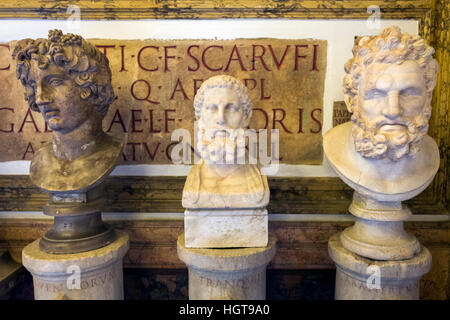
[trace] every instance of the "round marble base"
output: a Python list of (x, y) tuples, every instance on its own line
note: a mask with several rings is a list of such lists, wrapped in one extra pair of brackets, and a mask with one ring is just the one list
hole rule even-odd
[(269, 235), (269, 241), (267, 247), (255, 248), (211, 249), (193, 249), (185, 247), (185, 238), (183, 233), (178, 238), (177, 245), (178, 257), (187, 265), (189, 272), (189, 300), (261, 300), (265, 299), (266, 293), (266, 269), (267, 265), (275, 255), (276, 249), (276, 238)]
[(33, 275), (34, 294), (36, 300), (53, 300), (57, 299), (78, 300), (123, 300), (123, 275), (122, 260), (129, 247), (129, 238), (127, 234), (121, 231), (115, 230), (117, 238), (113, 243), (98, 249), (80, 253), (70, 254), (52, 254), (44, 252), (39, 247), (39, 239), (30, 244), (23, 249), (22, 256), (23, 266)]
[(328, 246), (329, 255), (336, 265), (336, 275), (335, 300), (415, 300), (419, 299), (419, 284), (420, 278), (430, 270), (431, 266), (432, 258), (428, 249), (422, 246), (420, 252), (410, 259), (397, 261), (378, 261), (362, 257), (344, 248), (340, 240), (340, 234), (335, 234), (329, 239)]
[(408, 219), (412, 215), (410, 210), (400, 202), (391, 202), (375, 200), (364, 196), (355, 191), (349, 210), (355, 217), (355, 224), (342, 232), (340, 238), (342, 245), (348, 250), (366, 258), (377, 260), (400, 260), (411, 259), (421, 250), (421, 246), (417, 239), (412, 235), (405, 232), (403, 225), (403, 221)]
[(346, 249), (355, 253), (361, 256), (376, 260), (403, 260), (412, 258), (421, 250), (421, 246), (417, 239), (412, 235), (408, 234), (403, 228), (403, 221), (396, 222), (388, 221), (373, 221), (356, 218), (354, 225), (345, 229), (340, 236), (340, 240), (342, 244)]

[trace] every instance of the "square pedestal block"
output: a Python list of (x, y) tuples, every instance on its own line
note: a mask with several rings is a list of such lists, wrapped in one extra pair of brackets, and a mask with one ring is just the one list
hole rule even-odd
[(185, 246), (188, 248), (222, 248), (245, 247), (263, 247), (267, 246), (268, 240), (268, 215), (267, 210), (263, 208), (257, 209), (225, 209), (221, 210), (203, 209), (196, 210), (188, 209), (185, 212), (184, 224), (185, 230)]

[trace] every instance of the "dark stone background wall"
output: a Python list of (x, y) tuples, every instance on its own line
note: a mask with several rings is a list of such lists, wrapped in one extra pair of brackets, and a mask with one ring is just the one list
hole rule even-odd
[[(335, 270), (267, 270), (266, 294), (267, 300), (332, 300), (334, 296)], [(184, 300), (188, 298), (188, 270), (124, 269), (124, 291), (126, 300)], [(17, 286), (4, 297), (0, 297), (3, 300), (33, 300), (33, 284), (31, 274), (24, 269), (18, 280)]]

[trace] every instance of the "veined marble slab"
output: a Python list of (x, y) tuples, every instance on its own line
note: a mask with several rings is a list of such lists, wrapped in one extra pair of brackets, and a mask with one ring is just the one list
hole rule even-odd
[(188, 248), (222, 248), (245, 247), (263, 247), (267, 246), (268, 240), (268, 211), (264, 208), (256, 209), (228, 209), (214, 210), (210, 209), (202, 210), (198, 210), (186, 209), (185, 214), (184, 224), (185, 230), (185, 246)]

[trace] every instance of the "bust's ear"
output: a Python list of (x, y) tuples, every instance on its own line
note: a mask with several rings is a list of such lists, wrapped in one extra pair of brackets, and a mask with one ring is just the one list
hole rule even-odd
[(242, 125), (243, 123), (242, 127), (247, 127), (249, 124), (252, 114), (252, 110), (250, 110), (250, 112), (248, 114), (244, 112), (243, 116)]

